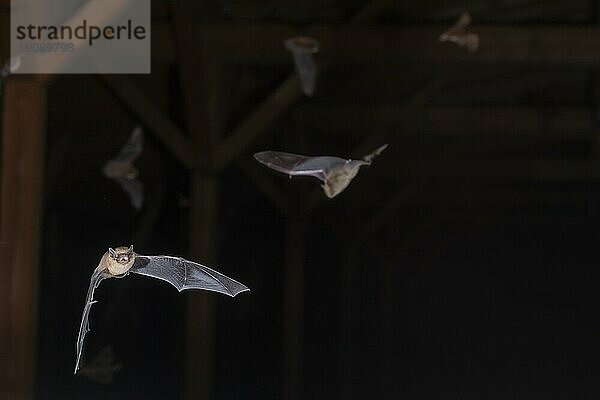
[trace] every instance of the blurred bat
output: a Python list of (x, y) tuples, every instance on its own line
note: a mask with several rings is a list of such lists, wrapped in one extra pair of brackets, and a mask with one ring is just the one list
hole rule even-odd
[(105, 176), (116, 181), (129, 196), (132, 206), (137, 210), (141, 209), (144, 198), (143, 184), (138, 179), (138, 170), (132, 163), (140, 156), (143, 146), (143, 131), (140, 126), (136, 126), (131, 135), (129, 140), (116, 157), (105, 163), (102, 170)]
[(103, 384), (109, 384), (113, 382), (115, 374), (121, 370), (121, 364), (116, 363), (114, 352), (110, 345), (104, 347), (92, 360), (89, 364), (79, 369), (79, 374), (95, 382)]
[(321, 156), (313, 157), (273, 151), (267, 151), (256, 153), (254, 156), (257, 161), (272, 169), (290, 176), (312, 176), (317, 178), (323, 182), (322, 188), (328, 198), (333, 198), (344, 190), (358, 173), (361, 166), (366, 165), (371, 165), (372, 161), (388, 147), (386, 143), (361, 159), (363, 160), (355, 160), (329, 156)]
[(222, 293), (233, 297), (242, 292), (249, 290), (246, 286), (209, 268), (194, 262), (179, 257), (163, 256), (146, 256), (135, 253), (132, 246), (128, 247), (111, 248), (103, 255), (98, 266), (92, 274), (77, 340), (75, 374), (79, 369), (86, 334), (90, 331), (89, 324), (89, 313), (92, 305), (96, 302), (93, 298), (94, 292), (102, 280), (110, 278), (122, 278), (127, 276), (130, 272), (163, 280), (173, 285), (180, 292), (186, 289), (202, 289)]
[(467, 28), (471, 21), (470, 13), (463, 13), (462, 15), (456, 23), (439, 37), (439, 41), (444, 42), (448, 41), (467, 48), (468, 50), (472, 52), (477, 50), (479, 45), (479, 35), (474, 33), (467, 32)]
[(284, 46), (292, 53), (296, 71), (299, 77), (303, 93), (309, 97), (313, 96), (316, 83), (317, 72), (317, 68), (313, 58), (313, 54), (319, 52), (319, 42), (313, 38), (301, 36), (295, 36), (284, 41)]

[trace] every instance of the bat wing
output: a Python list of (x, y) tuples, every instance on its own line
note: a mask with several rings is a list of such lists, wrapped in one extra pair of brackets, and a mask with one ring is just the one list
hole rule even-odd
[(242, 292), (250, 290), (246, 286), (218, 272), (200, 264), (179, 257), (163, 256), (147, 256), (137, 255), (134, 263), (129, 271), (135, 273), (163, 280), (172, 284), (180, 292), (187, 289), (201, 289), (218, 292), (233, 297)]
[(142, 183), (136, 179), (114, 178), (117, 182), (128, 195), (131, 201), (132, 206), (137, 210), (139, 210), (142, 208), (144, 197), (144, 192)]
[(288, 153), (272, 151), (264, 151), (254, 155), (256, 160), (270, 168), (283, 173), (293, 176), (313, 176), (324, 182), (328, 173), (334, 166), (347, 162), (343, 159), (338, 157), (321, 156), (323, 157), (312, 157), (299, 155)]
[(89, 324), (89, 314), (92, 306), (96, 301), (93, 300), (94, 291), (105, 278), (102, 271), (95, 270), (91, 278), (85, 305), (78, 335), (76, 350), (77, 353), (74, 374), (76, 374), (80, 367), (80, 363), (84, 345), (85, 335), (90, 331)]
[(317, 68), (312, 53), (297, 49), (292, 51), (296, 71), (299, 77), (303, 93), (308, 97), (313, 96), (316, 84), (317, 72)]
[(456, 23), (440, 36), (439, 40), (444, 41), (451, 40), (457, 36), (461, 36), (466, 33), (466, 29), (471, 22), (471, 18), (469, 13), (463, 13)]
[(114, 374), (121, 370), (121, 365), (115, 361), (115, 355), (112, 347), (109, 345), (104, 347), (98, 355), (90, 362), (79, 370), (80, 374), (85, 376), (95, 382), (107, 385), (112, 383), (114, 379)]
[(129, 139), (125, 146), (121, 149), (120, 153), (115, 157), (115, 160), (120, 161), (132, 161), (136, 159), (141, 154), (143, 147), (143, 129), (138, 124), (134, 129)]

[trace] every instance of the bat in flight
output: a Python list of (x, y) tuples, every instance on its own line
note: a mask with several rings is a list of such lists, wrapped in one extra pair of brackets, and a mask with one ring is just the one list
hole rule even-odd
[(456, 23), (439, 37), (439, 41), (444, 42), (448, 41), (455, 43), (460, 46), (465, 47), (472, 52), (477, 50), (479, 45), (479, 34), (467, 32), (467, 28), (471, 21), (470, 13), (463, 13)]
[(187, 289), (202, 289), (222, 293), (232, 297), (242, 292), (250, 290), (246, 286), (216, 271), (197, 263), (179, 257), (165, 256), (147, 256), (134, 253), (133, 246), (125, 247), (110, 248), (102, 257), (98, 266), (94, 271), (91, 278), (83, 313), (76, 346), (76, 354), (75, 375), (80, 368), (80, 363), (86, 334), (90, 331), (89, 324), (89, 315), (91, 307), (96, 301), (93, 299), (94, 291), (104, 279), (113, 278), (122, 278), (131, 273), (143, 275), (163, 280), (173, 285), (180, 292)]
[(313, 58), (313, 54), (318, 52), (320, 46), (318, 41), (314, 38), (302, 36), (295, 36), (284, 41), (284, 46), (292, 53), (294, 60), (295, 68), (299, 78), (303, 93), (308, 97), (313, 96), (316, 84), (317, 71), (317, 67)]
[(389, 146), (385, 144), (359, 160), (347, 159), (331, 156), (306, 156), (282, 152), (272, 151), (265, 151), (254, 154), (254, 158), (264, 165), (276, 171), (293, 176), (310, 176), (315, 177), (323, 182), (322, 187), (325, 193), (328, 198), (333, 198), (344, 190), (358, 173), (361, 166), (370, 165), (376, 156), (380, 154)]
[(115, 180), (129, 196), (132, 205), (136, 210), (140, 210), (142, 206), (144, 197), (143, 184), (137, 179), (139, 172), (133, 163), (141, 154), (143, 147), (143, 131), (140, 126), (136, 126), (131, 135), (128, 141), (116, 157), (105, 163), (102, 170), (104, 175), (108, 178)]
[(114, 374), (118, 373), (123, 366), (115, 361), (115, 355), (112, 347), (109, 345), (103, 348), (88, 364), (79, 370), (79, 374), (95, 382), (107, 385), (113, 382), (114, 378)]

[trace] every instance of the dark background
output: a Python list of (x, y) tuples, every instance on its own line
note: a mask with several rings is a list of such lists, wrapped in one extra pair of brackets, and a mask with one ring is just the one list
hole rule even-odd
[[(600, 352), (597, 304), (600, 183), (598, 106), (600, 54), (597, 1), (283, 1), (225, 0), (194, 5), (155, 0), (153, 6), (153, 73), (146, 76), (57, 76), (48, 83), (43, 172), (43, 196), (35, 336), (34, 397), (41, 399), (164, 399), (168, 398), (261, 399), (597, 399)], [(189, 301), (194, 295), (139, 275), (104, 281), (96, 293), (85, 355), (87, 362), (109, 344), (122, 367), (108, 386), (73, 374), (76, 337), (90, 276), (108, 246), (131, 245), (141, 254), (183, 255), (211, 266), (253, 289), (233, 299), (212, 293), (195, 295), (214, 299), (214, 335), (202, 339), (188, 336), (189, 318), (202, 322), (205, 315)], [(269, 149), (305, 154), (359, 158), (384, 142), (390, 147), (338, 197), (326, 200), (315, 179), (287, 179), (253, 162), (253, 152)], [(198, 166), (191, 171), (175, 157), (147, 115), (157, 109), (189, 138), (215, 135), (221, 143), (277, 89), (294, 99), (278, 111), (277, 102), (266, 104), (270, 118), (262, 119), (256, 134), (219, 172), (204, 168), (206, 159), (217, 154), (202, 145), (192, 153)], [(121, 188), (101, 174), (102, 164), (117, 153), (137, 123), (145, 127), (145, 148), (136, 164), (147, 195), (143, 210), (135, 212)], [(315, 98), (302, 97), (295, 84), (282, 91), (281, 85), (294, 72), (291, 57), (280, 43), (291, 34), (312, 34), (323, 43), (316, 60), (321, 70)], [(470, 30), (481, 35), (477, 53), (436, 38), (465, 11), (470, 11), (474, 21)], [(193, 340), (210, 342), (214, 357), (200, 360), (211, 373), (209, 397), (201, 380), (186, 380), (186, 358), (202, 356), (187, 346)], [(195, 211), (210, 208), (214, 221), (203, 234), (193, 230)], [(145, 99), (140, 113), (118, 91), (130, 84)], [(192, 189), (203, 178), (218, 183), (214, 198)], [(18, 97), (2, 96), (4, 119)], [(195, 112), (209, 120), (199, 129), (190, 123)], [(188, 43), (176, 34), (182, 28), (195, 34)], [(9, 77), (8, 85), (30, 78)]]

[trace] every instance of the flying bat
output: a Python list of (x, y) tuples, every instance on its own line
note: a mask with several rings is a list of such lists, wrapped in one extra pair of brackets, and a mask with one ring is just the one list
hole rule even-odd
[(79, 369), (79, 374), (82, 375), (95, 382), (108, 385), (113, 382), (114, 374), (121, 370), (121, 365), (115, 361), (115, 356), (112, 347), (109, 345), (103, 348), (92, 360), (89, 364)]
[(325, 193), (328, 198), (333, 198), (344, 190), (358, 173), (361, 166), (367, 165), (371, 165), (372, 161), (388, 147), (387, 143), (364, 157), (360, 160), (347, 159), (331, 156), (306, 156), (282, 152), (272, 151), (265, 151), (254, 154), (255, 159), (266, 166), (272, 169), (290, 176), (310, 176), (315, 177), (323, 182), (322, 187)]
[(137, 179), (139, 172), (133, 163), (141, 154), (143, 147), (143, 131), (140, 126), (136, 126), (131, 135), (129, 140), (116, 157), (105, 163), (102, 170), (104, 175), (108, 178), (115, 180), (129, 196), (132, 206), (137, 210), (141, 209), (143, 203), (144, 195), (143, 186), (141, 182)]
[(317, 68), (313, 58), (313, 54), (318, 52), (320, 46), (318, 41), (314, 38), (302, 36), (295, 36), (284, 41), (284, 46), (292, 53), (294, 60), (295, 68), (300, 80), (301, 87), (304, 94), (309, 97), (313, 95), (316, 84)]
[(455, 43), (460, 46), (466, 47), (470, 51), (472, 52), (477, 50), (479, 45), (479, 35), (474, 33), (467, 32), (467, 28), (471, 21), (470, 13), (463, 13), (457, 22), (450, 28), (447, 31), (440, 35), (439, 40), (443, 42), (447, 41)]
[(102, 257), (97, 268), (93, 271), (83, 313), (76, 346), (76, 354), (75, 375), (79, 369), (86, 334), (90, 331), (89, 324), (89, 315), (91, 307), (96, 301), (93, 299), (94, 291), (104, 279), (113, 278), (122, 278), (131, 273), (143, 275), (163, 280), (173, 285), (180, 292), (187, 289), (201, 289), (218, 292), (233, 297), (242, 292), (250, 290), (246, 286), (218, 272), (200, 264), (179, 257), (165, 256), (147, 256), (134, 253), (133, 246), (125, 247), (110, 248)]

